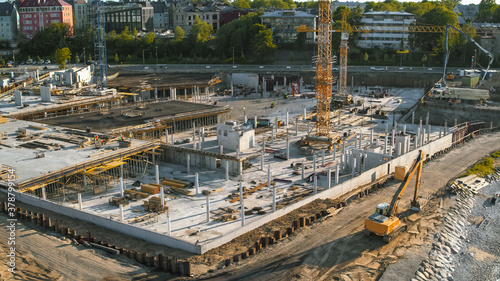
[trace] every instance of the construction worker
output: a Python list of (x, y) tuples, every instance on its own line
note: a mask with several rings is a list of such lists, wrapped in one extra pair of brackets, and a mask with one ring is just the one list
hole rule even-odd
[(285, 92), (284, 97), (284, 99), (288, 99), (288, 94), (289, 93)]
[(274, 108), (274, 102), (271, 103), (271, 108)]

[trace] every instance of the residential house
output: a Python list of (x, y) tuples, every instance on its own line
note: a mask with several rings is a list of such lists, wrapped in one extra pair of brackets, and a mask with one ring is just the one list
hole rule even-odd
[(383, 30), (379, 30), (366, 33), (361, 33), (358, 42), (358, 47), (365, 48), (375, 48), (399, 50), (402, 46), (405, 50), (408, 45), (408, 39), (409, 35), (408, 30), (408, 26), (415, 23), (416, 19), (415, 15), (410, 13), (404, 12), (380, 11), (371, 11), (363, 13), (362, 24), (368, 28), (379, 28), (383, 27)]
[(12, 43), (16, 41), (18, 35), (19, 21), (19, 17), (17, 7), (13, 3), (7, 2), (2, 2), (0, 5), (0, 41), (7, 41)]
[[(281, 11), (266, 12), (261, 17), (261, 23), (273, 31), (273, 40), (277, 43), (293, 43), (297, 38), (297, 28), (302, 25), (305, 25), (309, 29), (316, 30), (316, 22), (317, 16), (304, 12), (296, 10), (279, 10)], [(306, 32), (306, 38), (309, 43), (312, 43), (316, 42), (316, 32)]]
[(73, 10), (71, 5), (62, 0), (23, 0), (19, 5), (20, 27), (21, 31), (27, 38), (31, 38), (36, 32), (48, 27), (53, 23), (66, 23), (73, 29)]

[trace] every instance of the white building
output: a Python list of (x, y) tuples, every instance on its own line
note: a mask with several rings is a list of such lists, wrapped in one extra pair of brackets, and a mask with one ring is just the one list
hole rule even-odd
[[(273, 34), (273, 38), (276, 43), (294, 43), (297, 38), (297, 27), (304, 25), (309, 29), (316, 30), (316, 24), (317, 16), (300, 11), (294, 10), (279, 10), (281, 11), (265, 12), (264, 15), (260, 16), (262, 24), (272, 30)], [(306, 32), (306, 40), (310, 43), (316, 43), (316, 32)]]
[(223, 146), (224, 150), (237, 151), (243, 151), (249, 148), (254, 147), (255, 137), (255, 131), (248, 126), (241, 124), (239, 124), (235, 121), (228, 121), (224, 124), (217, 124), (217, 134), (218, 144)]
[(169, 28), (169, 12), (165, 2), (160, 1), (158, 2), (151, 2), (152, 5), (154, 10), (154, 26), (155, 30), (165, 30)]
[(401, 47), (401, 43), (403, 40), (403, 49), (407, 49), (409, 33), (407, 32), (408, 26), (415, 23), (416, 19), (415, 15), (410, 13), (404, 12), (380, 11), (372, 11), (363, 13), (362, 23), (366, 28), (375, 30), (368, 33), (362, 33), (358, 42), (358, 47), (365, 48), (374, 48), (399, 50)]
[(15, 5), (11, 3), (7, 2), (2, 2), (0, 5), (0, 41), (5, 41), (12, 42), (16, 41), (18, 33), (19, 27), (19, 18), (18, 11)]

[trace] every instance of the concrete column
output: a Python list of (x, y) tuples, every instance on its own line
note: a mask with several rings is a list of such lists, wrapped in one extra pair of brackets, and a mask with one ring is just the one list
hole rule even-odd
[(287, 109), (286, 114), (286, 126), (290, 125), (289, 124), (289, 113)]
[(187, 154), (187, 165), (186, 163), (187, 167), (187, 172), (189, 175), (190, 171), (190, 154)]
[(287, 128), (286, 139), (286, 152), (287, 160), (290, 159), (290, 153), (289, 138), (289, 131)]
[(83, 171), (83, 178), (84, 190), (87, 190), (87, 179), (85, 174), (86, 172), (85, 168)]
[(295, 136), (298, 136), (298, 120), (296, 120), (295, 125)]
[(339, 165), (336, 165), (335, 178), (335, 180), (336, 186), (339, 182)]
[(193, 142), (195, 142), (196, 138), (196, 129), (195, 122), (193, 122), (192, 125), (193, 138)]
[(333, 157), (332, 161), (335, 162), (336, 156), (336, 145), (334, 145), (333, 148)]
[(439, 131), (439, 138), (443, 137), (442, 136), (442, 129), (440, 126)]
[(429, 124), (429, 112), (427, 112), (426, 121), (426, 126), (430, 125)]
[(357, 148), (361, 149), (362, 147), (362, 139), (363, 135), (361, 132), (359, 135), (359, 147)]
[(164, 192), (164, 188), (163, 184), (160, 188), (160, 197), (162, 210), (164, 210), (165, 204)]
[(244, 123), (245, 125), (248, 121), (246, 114), (244, 117)]
[(206, 196), (206, 221), (207, 223), (210, 222), (210, 203), (209, 196)]
[(154, 97), (156, 101), (158, 98), (158, 94), (157, 87), (155, 87), (154, 90)]
[(42, 199), (46, 200), (46, 188), (44, 185), (42, 188)]
[(254, 129), (256, 129), (258, 125), (258, 120), (257, 116), (254, 116)]
[(341, 169), (344, 169), (344, 154), (341, 154), (340, 161), (340, 165)]
[(121, 203), (119, 206), (120, 218), (120, 222), (124, 222), (123, 213), (123, 206)]
[(166, 141), (167, 146), (169, 144), (168, 139), (168, 129), (165, 129)]
[(401, 142), (400, 142), (398, 143), (397, 144), (397, 150), (396, 155), (397, 157), (401, 156), (402, 152), (401, 154)]
[(430, 141), (431, 127), (431, 125), (428, 125), (427, 132), (427, 143), (431, 142)]
[(369, 141), (370, 145), (373, 144), (373, 130), (370, 130), (370, 143)]
[(444, 128), (444, 136), (448, 135), (447, 134), (447, 121), (445, 121)]
[(174, 145), (174, 136), (172, 133), (171, 138), (171, 144)]
[(425, 143), (426, 130), (424, 127), (423, 132), (421, 135), (421, 145), (422, 147)]
[(316, 195), (317, 193), (317, 177), (315, 174), (314, 179), (313, 194)]
[(284, 80), (285, 91), (288, 91), (288, 86), (286, 81), (286, 77), (285, 75)]
[(195, 173), (195, 181), (196, 195), (200, 194), (199, 193), (199, 174), (197, 173)]
[(404, 124), (403, 129), (403, 135), (406, 135), (406, 124)]
[(273, 200), (272, 205), (272, 211), (275, 212), (276, 210), (276, 189), (274, 186), (272, 189)]
[(356, 158), (353, 157), (352, 164), (352, 177), (356, 176), (355, 175), (356, 167)]
[(322, 166), (326, 165), (325, 164), (325, 150), (322, 150)]
[(493, 121), (490, 121), (490, 129), (493, 129)]
[(394, 128), (396, 132), (397, 135), (398, 132), (398, 124), (396, 120), (394, 123)]
[(302, 181), (305, 177), (304, 174), (304, 168), (305, 170), (304, 165), (304, 161), (302, 161), (301, 169), (302, 169), (301, 175), (302, 177)]
[(457, 126), (457, 118), (455, 118), (454, 126)]
[(120, 189), (120, 197), (122, 197), (123, 199), (124, 195), (124, 191), (123, 178), (121, 178), (119, 179)]
[(267, 177), (268, 179), (267, 186), (269, 190), (271, 187), (271, 172), (270, 165), (268, 165), (268, 177)]
[(316, 155), (313, 155), (313, 172), (316, 173)]
[(419, 147), (420, 145), (420, 133), (421, 135), (420, 127), (418, 127), (417, 130), (417, 134), (415, 142), (415, 148)]
[(388, 136), (389, 135), (385, 134), (384, 149), (384, 154), (388, 153), (387, 152), (388, 142)]
[(219, 147), (220, 152), (218, 153), (223, 154), (223, 146), (222, 143)]
[(367, 163), (367, 158), (368, 154), (364, 154), (363, 168), (363, 172), (366, 171), (367, 167), (366, 169)]
[(243, 197), (243, 189), (242, 182), (240, 182), (239, 185), (240, 200), (241, 216), (241, 226), (243, 227), (245, 224), (245, 213)]
[[(170, 236), (171, 236), (171, 221), (169, 215), (167, 215), (167, 235)], [(208, 197), (207, 198), (208, 200)]]
[(388, 132), (388, 125), (386, 122), (385, 127), (385, 134), (388, 134), (389, 130)]
[(331, 172), (332, 172), (330, 168), (327, 172), (328, 174), (327, 173), (328, 188), (329, 190), (331, 187)]
[(83, 205), (81, 193), (78, 193), (78, 198), (79, 210), (82, 210)]
[(160, 184), (159, 175), (159, 166), (157, 165), (155, 165), (155, 170), (156, 184)]
[(226, 181), (229, 181), (229, 161), (227, 160), (225, 160), (225, 169)]
[(184, 95), (185, 99), (183, 100), (187, 101), (187, 89), (188, 88), (184, 89)]
[(406, 142), (406, 146), (404, 147), (406, 147), (406, 151), (403, 153), (408, 153), (410, 150), (410, 138), (407, 138)]
[(412, 126), (414, 123), (414, 119), (415, 113), (413, 110), (412, 115)]
[(307, 111), (307, 110), (304, 106), (303, 113), (303, 121), (307, 120), (306, 119), (307, 113), (306, 115)]
[(202, 131), (200, 132), (201, 138), (200, 150), (201, 148), (202, 150), (202, 144), (204, 144), (205, 140), (204, 129), (203, 127), (199, 129)]
[(392, 136), (391, 145), (394, 146), (395, 146), (395, 138), (396, 132), (394, 128), (392, 131)]
[(263, 91), (264, 95), (267, 94), (267, 83), (263, 78)]

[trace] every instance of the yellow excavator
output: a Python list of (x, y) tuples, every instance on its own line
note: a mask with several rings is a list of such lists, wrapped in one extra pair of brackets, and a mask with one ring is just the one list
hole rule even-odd
[(423, 152), (420, 150), (410, 169), (405, 176), (403, 181), (394, 195), (390, 204), (384, 203), (377, 205), (375, 213), (365, 220), (365, 229), (379, 236), (383, 236), (385, 242), (389, 243), (391, 240), (402, 232), (406, 230), (407, 226), (406, 224), (401, 222), (397, 216), (398, 205), (405, 190), (409, 184), (416, 171), (417, 174), (415, 186), (414, 197), (411, 203), (411, 210), (416, 211), (420, 211), (420, 205), (417, 201), (417, 198), (420, 184), (420, 180), (423, 162)]

